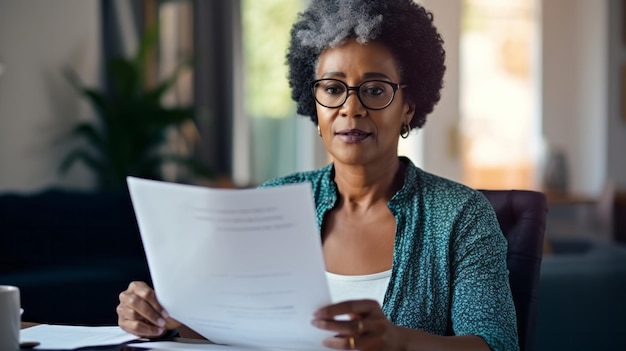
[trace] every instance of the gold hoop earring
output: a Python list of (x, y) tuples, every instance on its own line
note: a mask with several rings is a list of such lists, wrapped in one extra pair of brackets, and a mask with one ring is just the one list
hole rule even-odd
[(321, 129), (320, 128), (319, 123), (317, 126), (318, 135), (321, 137), (322, 137)]
[(410, 129), (409, 125), (405, 124), (403, 124), (401, 128), (400, 135), (403, 139), (404, 139), (408, 138), (411, 129)]

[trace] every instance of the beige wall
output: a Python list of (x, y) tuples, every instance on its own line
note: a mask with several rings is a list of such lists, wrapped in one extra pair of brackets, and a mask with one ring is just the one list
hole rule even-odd
[(542, 111), (544, 134), (547, 141), (555, 147), (565, 150), (569, 167), (570, 189), (575, 192), (592, 195), (600, 194), (607, 175), (608, 74), (608, 4), (607, 0), (544, 0), (542, 7), (542, 64), (543, 76)]
[(89, 187), (94, 179), (79, 166), (63, 180), (59, 176), (57, 170), (62, 158), (69, 151), (70, 143), (64, 142), (65, 137), (78, 119), (90, 117), (91, 111), (80, 101), (63, 76), (62, 70), (70, 66), (91, 86), (97, 82), (100, 37), (98, 19), (99, 0), (59, 0), (51, 1), (29, 0), (2, 0), (0, 4), (0, 62), (4, 68), (0, 81), (0, 191), (32, 192), (54, 186), (69, 186), (75, 188)]
[(461, 168), (460, 155), (451, 146), (455, 142), (449, 139), (453, 136), (452, 129), (458, 126), (460, 118), (459, 95), (459, 40), (460, 28), (461, 0), (422, 0), (421, 3), (433, 13), (435, 22), (445, 42), (447, 70), (444, 79), (444, 87), (441, 100), (432, 114), (428, 118), (422, 132), (424, 139), (423, 143), (424, 161), (423, 167), (428, 171), (461, 182)]

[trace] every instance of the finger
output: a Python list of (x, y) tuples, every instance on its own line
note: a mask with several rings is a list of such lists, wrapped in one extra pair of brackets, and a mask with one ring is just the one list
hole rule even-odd
[[(120, 319), (141, 321), (145, 323), (149, 323), (154, 325), (154, 324), (146, 319), (141, 315), (134, 310), (124, 305), (120, 304), (117, 308), (118, 318)], [(159, 327), (158, 325), (155, 326)]]
[(366, 318), (359, 321), (360, 320), (337, 320), (317, 319), (312, 321), (313, 325), (321, 329), (333, 332), (339, 336), (352, 336), (359, 337), (367, 335), (368, 336), (384, 336), (390, 327), (389, 321), (384, 317), (370, 318)]
[(356, 322), (356, 329), (357, 329), (356, 333), (358, 334), (362, 334), (366, 332), (368, 330), (365, 330), (365, 320), (363, 319), (358, 319), (353, 321), (354, 322)]
[(375, 320), (371, 319), (338, 320), (332, 319), (313, 319), (312, 324), (321, 329), (333, 331), (340, 335), (345, 336), (357, 336), (369, 333), (371, 332), (370, 326), (375, 325)]
[(137, 315), (135, 311), (126, 305), (127, 304), (120, 303), (116, 308), (117, 316), (118, 314), (118, 319), (122, 320), (123, 319), (143, 319), (143, 318)]
[(165, 328), (168, 330), (172, 330), (178, 328), (182, 325), (182, 323), (175, 319), (170, 317), (165, 318), (166, 322)]
[(349, 350), (353, 349), (360, 350), (381, 350), (384, 345), (383, 339), (381, 337), (377, 337), (366, 335), (367, 336), (352, 337), (342, 336), (338, 336), (327, 338), (323, 341), (323, 345), (329, 348), (341, 350)]
[(164, 334), (166, 330), (164, 327), (160, 327), (149, 324), (139, 320), (135, 320), (125, 319), (121, 317), (118, 320), (118, 324), (121, 329), (129, 333), (142, 337), (146, 337), (151, 338), (158, 337)]
[(118, 316), (118, 324), (120, 328), (128, 332), (139, 336), (148, 337), (153, 337), (162, 335), (165, 331), (165, 328), (156, 326), (150, 323), (134, 311), (134, 310), (123, 304), (119, 304), (116, 309)]
[(341, 350), (347, 350), (356, 349), (357, 345), (357, 341), (354, 337), (340, 336), (333, 337), (327, 338), (323, 340), (323, 345), (329, 348)]
[(149, 303), (137, 295), (125, 292), (125, 293), (120, 294), (120, 300), (122, 305), (129, 310), (125, 314), (127, 319), (145, 320), (147, 322), (159, 327), (163, 327), (167, 324), (160, 312), (155, 310)]
[(169, 318), (169, 315), (161, 305), (158, 300), (154, 289), (146, 284), (145, 282), (139, 281), (134, 281), (129, 284), (129, 289), (128, 289), (151, 305), (152, 309), (160, 313), (164, 319)]
[(316, 311), (314, 315), (315, 319), (331, 319), (340, 315), (363, 316), (372, 316), (376, 317), (381, 316), (385, 316), (378, 302), (374, 300), (369, 300), (351, 300), (329, 305), (321, 308)]
[(162, 314), (164, 319), (169, 316), (162, 306), (159, 303), (154, 290), (144, 282), (138, 281), (134, 281), (129, 284), (128, 289), (151, 305), (152, 308)]
[[(121, 306), (123, 306), (122, 311), (127, 319), (143, 319), (157, 327), (165, 327), (166, 321), (162, 316), (162, 312), (154, 309), (153, 304), (151, 304), (141, 297), (130, 291), (126, 291), (121, 293), (119, 297)], [(131, 315), (130, 311), (137, 314)]]

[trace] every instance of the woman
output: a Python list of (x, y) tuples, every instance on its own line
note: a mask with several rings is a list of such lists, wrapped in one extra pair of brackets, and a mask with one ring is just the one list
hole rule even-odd
[[(267, 182), (264, 187), (309, 181), (313, 187), (326, 267), (334, 303), (317, 311), (311, 321), (317, 327), (335, 332), (335, 336), (324, 341), (325, 346), (336, 349), (381, 350), (518, 350), (515, 315), (506, 268), (506, 244), (491, 206), (480, 193), (461, 185), (422, 171), (408, 159), (397, 155), (398, 137), (407, 137), (411, 129), (421, 127), (439, 99), (445, 65), (443, 43), (432, 22), (432, 15), (410, 0), (376, 1), (314, 0), (293, 27), (287, 60), (290, 68), (289, 82), (300, 114), (310, 117), (317, 125), (320, 136), (334, 162), (319, 170), (295, 174)], [(143, 283), (134, 283), (120, 295), (119, 325), (129, 332), (144, 336), (156, 336), (181, 325), (164, 314), (151, 289)], [(348, 315), (349, 319), (335, 319), (341, 315)]]

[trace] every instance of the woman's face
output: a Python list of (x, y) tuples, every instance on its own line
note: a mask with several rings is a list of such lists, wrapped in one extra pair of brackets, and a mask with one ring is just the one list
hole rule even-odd
[[(336, 108), (328, 108), (316, 103), (319, 127), (324, 144), (334, 161), (352, 165), (367, 165), (397, 157), (398, 138), (403, 124), (409, 124), (414, 112), (414, 106), (404, 101), (401, 87), (397, 91), (391, 104), (382, 110), (372, 110), (364, 107), (354, 91), (350, 91), (346, 103)], [(341, 80), (349, 86), (356, 86), (365, 81), (373, 79), (403, 84), (395, 61), (390, 51), (382, 44), (373, 41), (364, 45), (351, 38), (342, 45), (325, 50), (319, 57), (317, 72), (317, 79), (330, 78)]]

